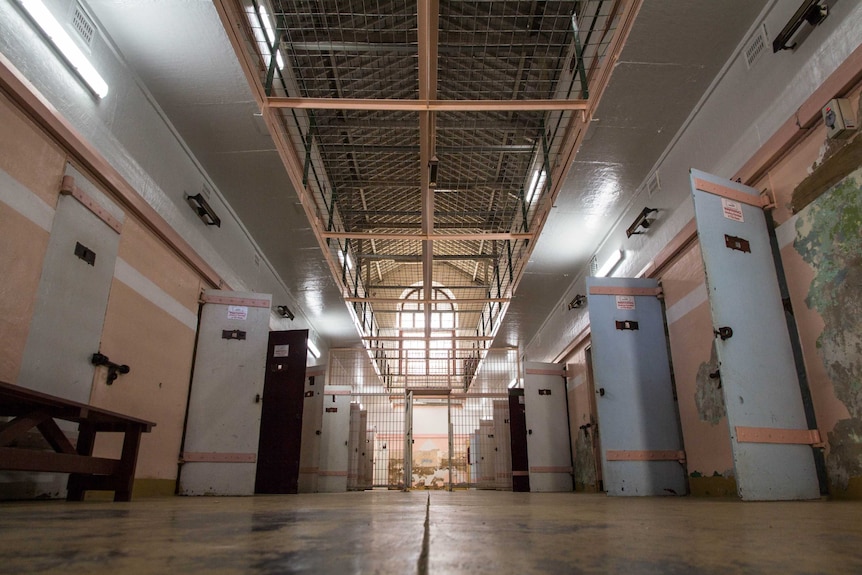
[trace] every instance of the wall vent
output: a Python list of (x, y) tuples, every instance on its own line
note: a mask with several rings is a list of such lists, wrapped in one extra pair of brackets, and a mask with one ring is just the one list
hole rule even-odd
[(753, 66), (760, 58), (769, 44), (767, 36), (765, 24), (762, 24), (759, 28), (757, 33), (749, 40), (744, 49), (744, 53), (746, 64), (748, 69), (751, 69)]
[(595, 276), (598, 270), (598, 264), (597, 259), (595, 255), (593, 255), (590, 259), (589, 266), (590, 274), (591, 276)]
[(72, 13), (71, 24), (72, 28), (76, 31), (79, 37), (87, 48), (92, 47), (92, 43), (96, 33), (96, 24), (79, 3), (76, 3)]

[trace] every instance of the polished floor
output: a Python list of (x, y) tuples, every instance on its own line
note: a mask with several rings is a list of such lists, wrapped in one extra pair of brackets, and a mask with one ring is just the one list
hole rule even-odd
[(229, 574), (330, 573), (432, 574), (570, 573), (682, 574), (699, 573), (862, 573), (862, 502), (743, 503), (738, 501), (691, 498), (609, 498), (602, 495), (416, 491), (407, 493), (379, 492), (231, 498), (188, 498), (144, 499), (127, 503), (99, 502), (29, 502), (0, 504), (0, 573), (173, 573)]

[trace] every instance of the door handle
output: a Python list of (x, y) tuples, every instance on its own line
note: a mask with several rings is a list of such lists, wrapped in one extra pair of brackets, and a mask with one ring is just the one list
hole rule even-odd
[(724, 341), (732, 337), (733, 336), (733, 332), (732, 328), (724, 326), (726, 327), (720, 327), (714, 330), (714, 335)]
[(262, 399), (261, 395), (260, 394), (256, 394), (255, 399), (255, 403), (260, 403)]

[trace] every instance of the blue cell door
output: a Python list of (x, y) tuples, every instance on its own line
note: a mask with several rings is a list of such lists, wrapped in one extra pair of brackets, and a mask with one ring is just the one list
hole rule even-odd
[(818, 498), (820, 494), (811, 444), (819, 442), (817, 431), (808, 429), (763, 208), (765, 203), (757, 190), (698, 170), (691, 170), (691, 182), (699, 238), (706, 274), (706, 281), (731, 438), (736, 480), (740, 497), (746, 500), (789, 500)]
[(685, 457), (680, 436), (677, 405), (674, 396), (669, 365), (662, 307), (658, 297), (660, 290), (657, 280), (649, 279), (588, 277), (587, 281), (593, 365), (601, 442), (604, 486), (608, 495), (628, 496), (683, 495), (688, 491), (683, 462)]

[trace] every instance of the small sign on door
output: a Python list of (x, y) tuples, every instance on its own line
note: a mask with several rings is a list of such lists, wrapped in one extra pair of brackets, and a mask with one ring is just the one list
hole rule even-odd
[(724, 217), (733, 221), (740, 222), (744, 222), (742, 207), (742, 203), (725, 198), (721, 198), (723, 213)]
[(273, 352), (273, 357), (287, 357), (289, 354), (289, 344), (284, 344), (282, 345), (275, 345)]
[(229, 320), (248, 320), (248, 306), (234, 306), (230, 305), (232, 306), (228, 306), (227, 316)]
[(634, 296), (626, 295), (619, 295), (615, 296), (616, 302), (616, 308), (619, 310), (636, 310), (635, 298)]

